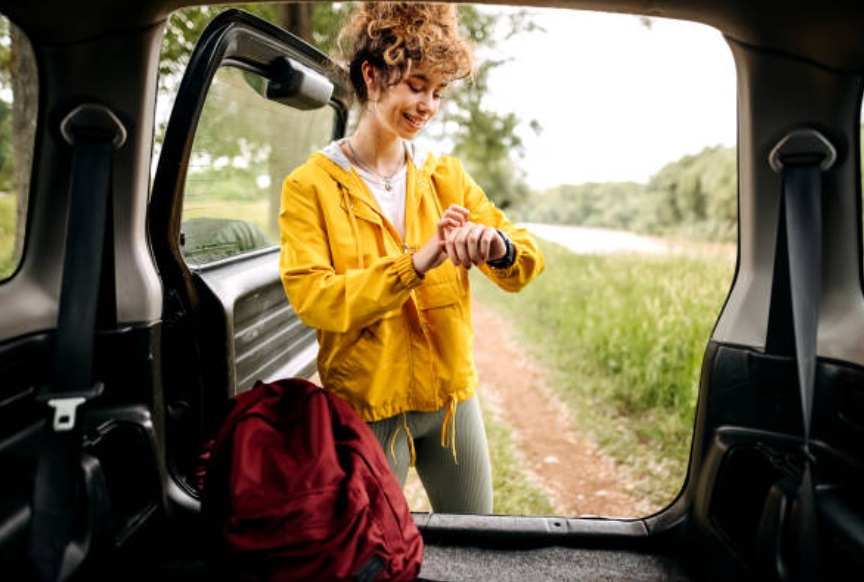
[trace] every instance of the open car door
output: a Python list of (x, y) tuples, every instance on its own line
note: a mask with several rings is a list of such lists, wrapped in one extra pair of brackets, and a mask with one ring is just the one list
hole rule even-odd
[(288, 302), (279, 275), (279, 210), (282, 179), (313, 152), (344, 133), (348, 111), (348, 94), (329, 59), (318, 50), (273, 25), (240, 10), (230, 10), (217, 16), (200, 38), (178, 90), (159, 159), (148, 218), (150, 235), (164, 290), (161, 367), (167, 414), (166, 436), (173, 500), (183, 506), (194, 505), (197, 493), (194, 476), (201, 447), (220, 420), (227, 398), (252, 387), (257, 380), (314, 375), (317, 344), (314, 332), (299, 321)]

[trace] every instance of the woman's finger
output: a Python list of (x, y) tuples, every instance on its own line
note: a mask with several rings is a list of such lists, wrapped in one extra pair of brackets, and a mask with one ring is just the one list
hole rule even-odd
[(467, 237), (467, 249), (470, 259), (473, 264), (477, 264), (482, 263), (485, 259), (482, 248), (483, 246), (483, 237), (485, 229), (482, 225), (475, 225)]
[(474, 225), (469, 222), (457, 229), (452, 230), (449, 234), (447, 247), (448, 251), (448, 255), (455, 265), (470, 266), (471, 262), (470, 253), (468, 249), (468, 236), (472, 230)]

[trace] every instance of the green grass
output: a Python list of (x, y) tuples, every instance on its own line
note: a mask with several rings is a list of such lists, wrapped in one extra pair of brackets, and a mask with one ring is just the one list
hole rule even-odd
[(14, 270), (17, 265), (17, 260), (13, 255), (14, 251), (17, 221), (16, 211), (17, 211), (15, 196), (11, 195), (0, 196), (0, 280), (6, 279)]
[(573, 411), (575, 430), (587, 431), (609, 455), (633, 469), (640, 491), (660, 506), (672, 500), (683, 483), (689, 452), (701, 362), (708, 339), (731, 282), (735, 262), (726, 253), (696, 257), (636, 255), (578, 255), (552, 243), (542, 243), (547, 264), (546, 271), (518, 294), (503, 294), (482, 276), (472, 277), (476, 299), (508, 316), (519, 339), (535, 359), (549, 371), (552, 386)]

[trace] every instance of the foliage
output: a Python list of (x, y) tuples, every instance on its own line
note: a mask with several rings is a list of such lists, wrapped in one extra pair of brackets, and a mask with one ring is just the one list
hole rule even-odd
[(737, 169), (735, 148), (717, 146), (706, 148), (697, 155), (688, 155), (663, 167), (645, 184), (633, 182), (619, 183), (590, 183), (578, 185), (562, 185), (534, 195), (527, 203), (519, 206), (512, 212), (513, 216), (524, 221), (615, 228), (649, 234), (686, 236), (718, 241), (734, 241), (737, 234)]
[[(0, 192), (14, 192), (14, 164), (15, 158), (13, 148), (12, 125), (12, 118), (13, 100), (6, 98), (5, 92), (0, 92)], [(0, 17), (0, 88), (12, 87), (12, 65), (13, 57), (10, 24), (6, 18)]]
[(0, 87), (9, 87), (11, 83), (10, 78), (11, 67), (10, 63), (12, 59), (11, 49), (10, 28), (10, 24), (8, 19), (4, 17), (0, 17)]
[(638, 226), (642, 216), (638, 208), (640, 201), (644, 198), (645, 186), (634, 182), (616, 183), (589, 183), (578, 185), (564, 185), (552, 188), (531, 198), (531, 203), (517, 208), (514, 212), (522, 221), (552, 224), (565, 224), (638, 230)]
[(16, 262), (13, 258), (16, 232), (16, 201), (15, 196), (9, 195), (0, 195), (0, 280), (4, 279), (10, 275), (16, 266)]
[(355, 3), (349, 2), (341, 3), (318, 3), (314, 4), (313, 23), (313, 44), (323, 52), (329, 55), (335, 55), (338, 32), (342, 24), (355, 8)]
[[(229, 7), (242, 9), (262, 17), (272, 10), (272, 4), (250, 4), (248, 5), (219, 5), (197, 6), (178, 10), (172, 13), (167, 21), (161, 47), (159, 74), (159, 94), (164, 98), (173, 97), (178, 87), (189, 58), (199, 38), (211, 20)], [(158, 138), (164, 133), (164, 127), (160, 127)]]
[(655, 209), (653, 229), (658, 233), (680, 233), (684, 230), (694, 233), (703, 232), (713, 239), (730, 240), (736, 235), (737, 207), (737, 163), (735, 149), (717, 146), (705, 149), (697, 156), (686, 156), (664, 167), (649, 180), (646, 196), (651, 208)]
[(35, 101), (19, 91), (22, 86), (35, 81), (21, 64), (29, 55), (22, 45), (23, 35), (4, 17), (0, 16), (0, 280), (9, 277), (17, 266), (23, 244), (23, 214), (18, 211), (26, 207), (27, 183), (16, 183), (16, 171), (21, 172), (30, 156), (30, 152), (22, 152), (15, 148), (32, 147), (20, 134), (22, 127), (15, 125), (15, 117), (27, 119), (23, 112), (35, 107)]
[[(504, 208), (529, 196), (523, 172), (519, 168), (518, 159), (522, 154), (522, 143), (515, 130), (521, 122), (515, 114), (490, 111), (484, 104), (489, 71), (500, 65), (502, 61), (487, 61), (480, 66), (472, 83), (453, 88), (430, 132), (452, 146), (453, 153), (459, 156), (470, 173), (496, 203)], [(209, 21), (229, 5), (187, 8), (173, 13), (166, 27), (160, 70), (160, 93), (164, 96), (173, 94), (194, 45)], [(460, 23), (464, 34), (477, 46), (493, 47), (496, 41), (496, 28), (504, 21), (506, 37), (534, 30), (526, 11), (511, 12), (504, 15), (470, 5), (460, 5)], [(311, 5), (313, 27), (312, 40), (317, 47), (329, 54), (334, 54), (339, 27), (355, 7), (356, 3), (316, 3)], [(292, 30), (279, 4), (239, 4), (234, 6)]]
[(454, 93), (452, 100), (453, 105), (442, 122), (454, 130), (449, 137), (454, 141), (453, 154), (461, 159), (467, 170), (493, 201), (502, 208), (527, 200), (529, 193), (524, 174), (511, 154), (521, 156), (523, 150), (521, 140), (515, 130), (521, 121), (514, 113), (500, 114), (485, 108), (482, 98), (487, 90), (488, 73), (495, 64), (486, 63), (479, 68), (474, 81), (474, 86)]
[(12, 127), (12, 104), (0, 99), (0, 192), (5, 192), (7, 193), (15, 191), (14, 177), (15, 153), (13, 150)]
[(192, 159), (189, 178), (216, 185), (230, 177), (234, 177), (239, 187), (223, 189), (230, 199), (234, 197), (233, 192), (249, 190), (248, 184), (255, 184), (255, 176), (261, 173), (260, 168), (266, 167), (271, 148), (273, 129), (276, 124), (272, 111), (265, 108), (250, 108), (250, 93), (259, 78), (254, 75), (243, 73), (235, 69), (222, 69), (217, 72), (201, 112), (201, 124), (196, 134), (194, 150), (197, 159)]
[(734, 262), (729, 253), (694, 257), (683, 255), (578, 255), (552, 243), (540, 241), (547, 263), (546, 272), (517, 295), (502, 294), (480, 275), (471, 279), (478, 299), (506, 314), (527, 350), (552, 373), (551, 383), (575, 413), (580, 429), (590, 428), (600, 444), (620, 461), (630, 464), (643, 480), (643, 487), (657, 503), (670, 501), (680, 487), (686, 469), (703, 354), (717, 315), (730, 285)]
[[(518, 163), (523, 154), (523, 143), (516, 130), (522, 121), (514, 112), (500, 113), (487, 108), (484, 98), (488, 93), (488, 81), (491, 71), (505, 63), (501, 60), (487, 59), (480, 63), (469, 83), (459, 85), (452, 90), (438, 117), (441, 136), (453, 143), (453, 154), (459, 157), (470, 174), (498, 206), (506, 208), (527, 200), (530, 194), (523, 172)], [(460, 5), (460, 23), (463, 34), (476, 45), (491, 49), (497, 45), (497, 33), (506, 38), (537, 30), (527, 11), (505, 12), (484, 10), (474, 5)], [(539, 132), (539, 125), (533, 119), (528, 125)], [(503, 34), (497, 30), (504, 26)]]
[(202, 33), (211, 20), (221, 13), (228, 9), (238, 9), (248, 12), (268, 21), (278, 23), (277, 12), (277, 4), (267, 3), (263, 4), (230, 4), (195, 6), (186, 8), (173, 12), (168, 20), (161, 48), (160, 73), (163, 79), (179, 78), (185, 68), (189, 57)]

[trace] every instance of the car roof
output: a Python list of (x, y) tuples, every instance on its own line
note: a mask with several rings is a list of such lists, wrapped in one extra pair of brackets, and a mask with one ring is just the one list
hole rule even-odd
[[(627, 13), (694, 21), (714, 27), (727, 36), (741, 43), (800, 56), (829, 67), (851, 72), (864, 71), (864, 44), (861, 33), (864, 28), (864, 4), (856, 0), (815, 0), (792, 2), (785, 0), (554, 0), (548, 2), (528, 0), (496, 3), (528, 6), (532, 5)], [(127, 30), (151, 26), (168, 17), (172, 11), (186, 6), (222, 3), (205, 0), (198, 1), (176, 0), (138, 0), (134, 2), (117, 2), (113, 0), (43, 0), (39, 2), (22, 2), (18, 0), (0, 0), (0, 10), (27, 32), (35, 43), (72, 43), (95, 36), (115, 34)]]

